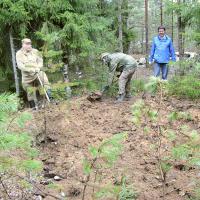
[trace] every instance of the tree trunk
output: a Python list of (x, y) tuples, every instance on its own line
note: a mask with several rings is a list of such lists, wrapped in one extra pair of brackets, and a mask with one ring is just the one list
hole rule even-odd
[[(174, 13), (172, 9), (172, 13), (171, 24), (171, 36), (173, 42), (174, 39)], [(173, 3), (175, 2), (172, 0), (172, 4)]]
[(118, 30), (119, 36), (118, 34), (119, 45), (119, 49), (122, 53), (123, 51), (123, 32), (122, 27), (123, 29), (122, 14), (122, 1), (124, 0), (118, 0)]
[[(180, 60), (182, 60), (184, 53), (184, 36), (183, 34), (185, 30), (185, 29), (184, 25), (185, 26), (182, 21), (181, 13), (179, 13), (178, 16), (178, 44), (179, 56)], [(178, 0), (178, 4), (180, 5), (181, 4), (181, 0)]]
[(122, 21), (123, 29), (122, 27), (123, 33), (123, 52), (128, 53), (129, 49), (129, 47), (131, 44), (132, 40), (130, 40), (129, 35), (130, 32), (131, 34), (131, 27), (129, 23), (129, 0), (123, 0), (122, 3)]
[(145, 43), (146, 41), (145, 47), (146, 61), (146, 67), (148, 67), (148, 58), (149, 44), (148, 45), (149, 41), (148, 32), (149, 31), (148, 26), (148, 0), (145, 0), (145, 28), (146, 36), (145, 34), (146, 38), (146, 39)]
[(163, 2), (164, 1), (160, 0), (160, 25), (163, 25)]
[(134, 53), (133, 50), (133, 44), (132, 40), (129, 44), (128, 49), (128, 54), (133, 54)]
[[(69, 83), (68, 67), (68, 66), (66, 63), (64, 66), (63, 73), (64, 79), (64, 83)], [(66, 93), (66, 97), (69, 98), (71, 97), (71, 92), (72, 92), (70, 87), (68, 86), (66, 86), (65, 89)]]
[(144, 27), (142, 27), (141, 34), (142, 38), (141, 45), (141, 49), (142, 49), (141, 53), (144, 54)]
[(10, 46), (11, 50), (12, 62), (13, 69), (15, 82), (16, 93), (19, 97), (20, 92), (19, 87), (19, 81), (17, 71), (16, 61), (15, 52), (14, 41), (13, 43), (12, 29), (10, 28), (9, 32)]

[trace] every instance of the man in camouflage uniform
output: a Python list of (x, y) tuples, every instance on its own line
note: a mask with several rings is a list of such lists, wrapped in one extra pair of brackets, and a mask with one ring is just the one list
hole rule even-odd
[(22, 47), (16, 54), (16, 59), (18, 68), (21, 70), (22, 76), (22, 85), (24, 90), (26, 91), (28, 100), (31, 108), (33, 108), (37, 107), (38, 100), (37, 99), (36, 92), (40, 83), (38, 79), (38, 77), (39, 77), (45, 88), (49, 97), (51, 96), (50, 84), (48, 80), (47, 76), (45, 72), (41, 71), (41, 69), (43, 66), (43, 60), (41, 55), (38, 50), (34, 49), (31, 44), (31, 40), (27, 38), (26, 38), (22, 40)]
[(101, 56), (102, 61), (106, 64), (108, 65), (109, 71), (108, 83), (104, 88), (102, 92), (103, 92), (109, 88), (113, 81), (114, 77), (116, 71), (121, 73), (119, 77), (119, 89), (117, 101), (120, 102), (124, 100), (124, 98), (128, 98), (127, 99), (131, 98), (130, 87), (131, 80), (133, 75), (135, 71), (137, 66), (137, 62), (136, 61), (132, 56), (122, 53), (116, 52), (118, 53), (103, 53)]

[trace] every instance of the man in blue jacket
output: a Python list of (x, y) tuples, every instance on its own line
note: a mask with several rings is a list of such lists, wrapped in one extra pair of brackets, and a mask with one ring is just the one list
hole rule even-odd
[(176, 61), (176, 58), (174, 49), (173, 45), (172, 40), (169, 36), (165, 34), (165, 30), (166, 30), (164, 26), (159, 26), (158, 29), (158, 36), (154, 37), (153, 40), (150, 55), (149, 64), (154, 63), (154, 76), (157, 77), (160, 75), (160, 70), (162, 73), (162, 78), (163, 80), (167, 80), (168, 71), (168, 67), (167, 64), (168, 64), (170, 60), (175, 61)]

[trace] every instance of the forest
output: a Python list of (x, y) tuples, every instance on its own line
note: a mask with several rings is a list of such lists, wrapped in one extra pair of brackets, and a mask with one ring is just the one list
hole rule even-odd
[[(0, 0), (0, 184), (0, 200), (144, 200), (200, 200), (200, 0), (40, 0)], [(25, 50), (26, 45), (35, 49), (31, 56), (38, 56), (35, 62), (42, 57), (42, 65), (39, 71), (33, 69), (33, 76), (37, 82), (30, 91), (25, 89), (24, 81), (32, 72), (24, 70), (23, 66), (31, 66), (22, 64), (20, 59), (25, 59), (29, 52)], [(176, 58), (163, 63), (151, 59), (156, 50), (156, 39), (161, 40), (159, 26), (164, 32), (164, 39), (171, 41), (169, 50)], [(112, 83), (108, 85), (113, 55), (122, 55), (133, 62), (135, 67), (131, 76), (123, 78), (125, 67), (119, 73), (117, 64)], [(130, 98), (124, 96), (118, 102), (124, 79), (126, 82), (126, 95), (129, 87)], [(32, 108), (29, 93), (34, 93), (37, 100)], [(160, 66), (162, 73), (162, 79), (155, 74), (156, 66)], [(163, 78), (164, 69), (162, 64), (166, 64), (168, 79)], [(43, 79), (47, 75), (50, 85), (47, 89)], [(25, 57), (19, 56), (25, 52)], [(42, 73), (43, 77), (38, 76)]]

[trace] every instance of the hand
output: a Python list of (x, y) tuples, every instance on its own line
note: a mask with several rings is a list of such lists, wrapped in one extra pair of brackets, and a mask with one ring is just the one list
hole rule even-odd
[(38, 69), (37, 67), (35, 70), (35, 73), (39, 73), (40, 71), (39, 67)]
[(154, 59), (153, 61), (149, 61), (149, 65), (152, 65), (154, 63)]

